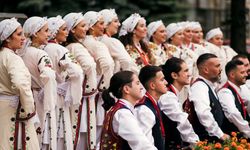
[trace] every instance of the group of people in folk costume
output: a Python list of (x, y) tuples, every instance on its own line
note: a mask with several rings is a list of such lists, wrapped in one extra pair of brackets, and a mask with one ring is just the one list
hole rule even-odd
[[(153, 150), (191, 148), (200, 140), (227, 140), (231, 131), (240, 131), (244, 137), (250, 137), (249, 119), (250, 103), (249, 95), (250, 85), (247, 79), (250, 74), (248, 57), (238, 54), (231, 48), (223, 45), (223, 34), (219, 27), (209, 31), (204, 39), (201, 25), (197, 22), (186, 22), (170, 23), (166, 28), (161, 20), (153, 21), (146, 26), (146, 20), (138, 14), (132, 14), (120, 24), (117, 14), (114, 9), (105, 9), (98, 12), (89, 11), (84, 14), (80, 13), (69, 13), (63, 17), (59, 16), (46, 18), (36, 16), (28, 18), (22, 26), (15, 18), (7, 19), (0, 22), (0, 115), (0, 149), (65, 150), (92, 150), (96, 149), (107, 150), (114, 149)], [(118, 34), (118, 38), (111, 37)]]

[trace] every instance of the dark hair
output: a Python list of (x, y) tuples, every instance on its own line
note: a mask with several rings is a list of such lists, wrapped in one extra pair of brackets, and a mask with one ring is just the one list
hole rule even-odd
[(242, 61), (238, 60), (232, 60), (228, 62), (225, 67), (226, 75), (229, 76), (229, 73), (233, 70), (237, 68), (237, 66), (241, 65), (245, 65), (244, 64)]
[(61, 45), (66, 46), (72, 43), (81, 43), (77, 40), (79, 39), (76, 39), (76, 38), (72, 32), (73, 31), (69, 31), (69, 32), (66, 42), (62, 42), (64, 43)]
[(156, 77), (157, 72), (162, 71), (162, 68), (157, 66), (156, 66), (146, 65), (148, 66), (143, 66), (145, 67), (141, 68), (139, 75), (139, 79), (142, 84), (145, 88), (147, 91), (149, 87), (148, 86), (148, 82), (155, 77)]
[[(119, 37), (119, 39), (123, 44), (125, 48), (127, 45), (131, 45), (132, 47), (136, 48), (134, 43), (133, 40), (133, 33), (131, 32), (126, 33), (128, 34)], [(141, 45), (141, 49), (147, 54), (148, 54), (149, 58), (149, 60), (151, 60), (153, 56), (152, 52), (151, 51), (148, 47), (147, 43), (146, 43), (143, 39), (139, 41), (140, 45)], [(135, 29), (137, 26), (136, 24), (136, 26)], [(149, 62), (152, 63), (154, 62)]]
[(200, 66), (204, 65), (204, 63), (208, 60), (212, 58), (217, 58), (217, 56), (213, 54), (209, 53), (205, 53), (201, 55), (200, 55), (197, 60), (196, 64), (199, 70)]
[(242, 54), (239, 54), (235, 56), (231, 59), (234, 60), (239, 60), (240, 58), (247, 59), (249, 58), (247, 56)]
[(104, 102), (102, 106), (103, 106), (106, 111), (110, 109), (115, 103), (115, 99), (112, 97), (111, 97), (110, 93), (112, 93), (112, 95), (119, 99), (120, 97), (121, 99), (123, 95), (123, 91), (122, 91), (124, 86), (132, 82), (133, 80), (133, 78), (132, 78), (134, 74), (132, 71), (121, 71), (116, 73), (111, 77), (110, 84), (110, 85), (108, 89), (103, 91), (102, 96)]
[(165, 77), (165, 80), (169, 83), (167, 84), (172, 84), (174, 80), (171, 75), (172, 72), (176, 73), (180, 72), (182, 68), (181, 69), (181, 64), (185, 63), (183, 62), (185, 61), (179, 58), (173, 57), (169, 59), (164, 63), (166, 64), (162, 65), (163, 73)]

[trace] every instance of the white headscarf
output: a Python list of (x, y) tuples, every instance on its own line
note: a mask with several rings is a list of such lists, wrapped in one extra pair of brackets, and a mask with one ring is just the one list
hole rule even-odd
[(47, 22), (47, 18), (43, 17), (45, 18), (35, 16), (33, 17), (31, 17), (26, 20), (23, 26), (24, 33), (28, 39), (30, 37), (40, 30)]
[(183, 29), (179, 24), (175, 23), (173, 23), (169, 24), (166, 28), (167, 34), (167, 39), (171, 38), (174, 34), (181, 30), (183, 30)]
[(6, 19), (0, 22), (0, 41), (3, 41), (7, 39), (19, 26), (20, 26), (22, 25), (18, 22), (17, 21), (15, 18), (10, 18), (12, 19)]
[(104, 25), (106, 26), (111, 22), (112, 22), (113, 19), (118, 18), (117, 13), (116, 15), (115, 9), (104, 9), (100, 11), (99, 10), (99, 14), (103, 17), (104, 21)]
[(151, 37), (161, 25), (164, 25), (162, 21), (163, 20), (158, 20), (160, 21), (155, 21), (150, 23), (147, 27), (148, 31), (147, 29), (147, 37), (149, 41)]
[(48, 26), (50, 35), (49, 39), (52, 39), (56, 37), (56, 35), (58, 32), (60, 28), (65, 22), (62, 18), (62, 17), (58, 15), (57, 17), (52, 17), (48, 19)]
[(66, 23), (68, 31), (72, 30), (74, 27), (78, 25), (81, 21), (85, 21), (83, 17), (82, 13), (70, 13), (66, 15), (66, 17), (65, 15), (63, 19)]
[(86, 21), (86, 22), (88, 26), (88, 27), (92, 27), (94, 25), (99, 21), (102, 16), (97, 12), (93, 11), (89, 11), (87, 12), (83, 15), (83, 16)]
[(219, 27), (217, 28), (211, 29), (208, 33), (207, 31), (206, 38), (207, 41), (214, 37), (214, 36), (219, 35), (223, 35), (223, 34)]
[(123, 36), (129, 33), (133, 32), (133, 30), (134, 30), (136, 26), (139, 21), (139, 20), (143, 20), (146, 24), (146, 20), (138, 14), (136, 13), (132, 14), (131, 13), (130, 17), (129, 17), (125, 20), (122, 22), (122, 26), (120, 31), (119, 36)]
[(202, 29), (201, 24), (198, 22), (192, 22), (192, 30), (198, 29)]
[(192, 28), (192, 22), (188, 21), (184, 21), (182, 22), (181, 22), (176, 23), (184, 29), (184, 30), (188, 28)]

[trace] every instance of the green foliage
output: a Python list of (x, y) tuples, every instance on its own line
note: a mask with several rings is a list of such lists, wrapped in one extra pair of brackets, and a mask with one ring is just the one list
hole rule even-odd
[(15, 0), (15, 6), (11, 5), (11, 3), (7, 1), (3, 3), (2, 7), (0, 7), (0, 11), (14, 12), (24, 13), (29, 16), (39, 15), (40, 16), (53, 16), (60, 15), (64, 16), (66, 14), (70, 12), (81, 12), (85, 13), (86, 11), (93, 10), (98, 11), (105, 8), (114, 8), (119, 16), (120, 19), (122, 20), (129, 16), (130, 14), (135, 13), (139, 13), (146, 18), (148, 22), (158, 20), (160, 19), (167, 24), (171, 22), (178, 21), (185, 18), (186, 12), (187, 9), (183, 9), (181, 5), (175, 0)]

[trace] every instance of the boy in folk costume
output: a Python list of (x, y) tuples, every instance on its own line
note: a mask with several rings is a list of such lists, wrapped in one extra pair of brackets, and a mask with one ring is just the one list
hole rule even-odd
[(162, 117), (165, 128), (165, 150), (174, 149), (179, 149), (182, 147), (189, 146), (187, 145), (194, 146), (199, 139), (199, 138), (195, 133), (192, 126), (189, 121), (187, 113), (183, 112), (181, 103), (180, 102), (180, 92), (184, 86), (190, 84), (190, 76), (187, 65), (182, 59), (174, 57), (168, 59), (164, 65), (162, 65), (163, 73), (168, 83), (168, 91), (160, 97), (159, 104), (160, 109), (163, 113)]
[(117, 34), (120, 23), (117, 15), (114, 9), (105, 9), (99, 12), (103, 18), (104, 19), (105, 31), (103, 36), (99, 37), (99, 40), (105, 44), (108, 47), (110, 54), (114, 60), (115, 64), (115, 68), (114, 73), (115, 73), (122, 70), (129, 70), (134, 72), (138, 72), (136, 64), (135, 64), (130, 56), (126, 50), (123, 44), (117, 39), (112, 37), (113, 35)]
[(48, 32), (48, 26), (46, 18), (36, 17), (31, 17), (26, 20), (23, 27), (24, 29), (24, 33), (27, 38), (26, 44), (24, 49), (20, 50), (19, 53), (30, 72), (32, 77), (32, 86), (31, 86), (36, 105), (37, 110), (37, 114), (39, 118), (40, 122), (38, 125), (39, 126), (37, 130), (40, 144), (42, 149), (53, 148), (55, 149), (57, 144), (56, 141), (57, 140), (56, 133), (57, 128), (56, 127), (56, 114), (55, 109), (57, 101), (56, 102), (57, 97), (56, 90), (57, 86), (55, 78), (55, 72), (51, 69), (52, 65), (51, 60), (46, 52), (39, 48), (43, 45), (47, 43), (49, 33)]
[(139, 125), (142, 129), (149, 141), (159, 150), (165, 150), (164, 145), (165, 132), (163, 123), (160, 109), (157, 103), (161, 95), (165, 94), (167, 91), (167, 82), (164, 78), (164, 76), (161, 68), (157, 66), (153, 66), (147, 65), (142, 68), (139, 75), (139, 78), (142, 84), (145, 88), (147, 92), (143, 98), (136, 103), (134, 113), (138, 121)]
[(16, 50), (22, 48), (25, 38), (23, 35), (23, 30), (20, 23), (17, 22), (13, 17), (12, 19), (6, 19), (0, 22), (0, 70), (1, 68), (0, 77), (0, 118), (1, 122), (0, 125), (0, 149), (7, 150), (11, 149), (15, 150), (22, 149), (39, 149), (39, 144), (36, 133), (32, 118), (35, 114), (35, 110), (34, 101), (31, 89), (31, 76), (23, 61), (19, 56), (15, 54)]
[[(74, 149), (95, 149), (96, 145), (96, 130), (95, 97), (97, 88), (96, 73), (96, 64), (93, 57), (90, 54), (87, 49), (83, 46), (82, 41), (85, 37), (88, 29), (87, 23), (82, 14), (80, 13), (69, 13), (63, 18), (66, 22), (69, 33), (65, 46), (69, 49), (70, 53), (75, 60), (76, 63), (80, 65), (82, 70), (84, 74), (84, 82), (82, 83), (83, 91), (83, 96), (82, 103), (78, 112), (77, 109), (73, 109), (74, 113), (78, 113), (78, 121), (77, 125), (73, 125), (73, 130), (75, 130), (74, 141)], [(74, 123), (77, 118), (72, 118), (72, 120)]]
[(102, 127), (105, 114), (104, 110), (102, 106), (103, 101), (100, 95), (102, 91), (108, 88), (110, 79), (113, 74), (114, 70), (114, 62), (109, 52), (109, 50), (105, 44), (99, 41), (98, 42), (98, 37), (102, 36), (104, 33), (104, 20), (102, 16), (97, 12), (91, 11), (89, 11), (84, 14), (84, 18), (89, 28), (87, 32), (87, 36), (86, 37), (82, 42), (89, 52), (93, 57), (96, 63), (97, 67), (97, 77), (98, 83), (97, 90), (98, 88), (98, 93), (96, 97), (96, 111), (97, 109), (96, 116), (96, 141), (97, 147), (99, 144)]
[[(108, 111), (105, 117), (104, 123), (104, 127), (102, 131), (100, 150), (108, 150), (112, 149), (123, 150), (155, 150), (157, 149), (146, 137), (139, 125), (133, 113), (134, 111), (134, 106), (138, 100), (142, 98), (142, 87), (140, 82), (136, 74), (130, 71), (122, 71), (113, 75), (110, 81), (110, 85), (108, 89), (103, 92), (102, 95), (104, 102), (104, 108)], [(118, 99), (117, 101), (114, 99)]]
[[(67, 38), (68, 34), (66, 23), (60, 16), (55, 17), (48, 18), (48, 23), (49, 31), (50, 35), (48, 44), (43, 48), (48, 54), (52, 61), (53, 67), (52, 67), (56, 72), (56, 80), (58, 85), (57, 90), (58, 97), (57, 100), (57, 107), (60, 114), (60, 109), (65, 112), (69, 110), (74, 107), (78, 108), (81, 102), (82, 96), (82, 88), (83, 76), (82, 69), (78, 65), (74, 63), (70, 57), (68, 49), (60, 45), (60, 43), (65, 42)], [(73, 109), (74, 113), (70, 114), (71, 123), (67, 122), (64, 124), (61, 123), (57, 125), (61, 128), (65, 124), (64, 128), (67, 127), (68, 129), (61, 130), (58, 132), (62, 132), (66, 131), (66, 136), (72, 136), (68, 134), (67, 130), (72, 128), (73, 139), (71, 140), (75, 140), (76, 128), (74, 128), (78, 122), (77, 123), (78, 117), (78, 113), (75, 112), (75, 110), (80, 111), (77, 109)], [(60, 143), (58, 143), (58, 146), (61, 146)]]

